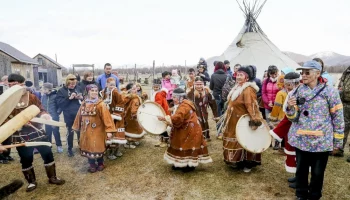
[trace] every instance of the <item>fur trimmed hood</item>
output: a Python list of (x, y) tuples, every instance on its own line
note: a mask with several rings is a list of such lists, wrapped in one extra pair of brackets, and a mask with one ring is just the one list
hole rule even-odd
[(241, 86), (238, 85), (238, 84), (233, 87), (228, 95), (228, 99), (232, 101), (236, 100), (239, 95), (248, 87), (252, 87), (257, 93), (259, 91), (259, 87), (257, 86), (255, 82), (247, 82), (245, 83)]

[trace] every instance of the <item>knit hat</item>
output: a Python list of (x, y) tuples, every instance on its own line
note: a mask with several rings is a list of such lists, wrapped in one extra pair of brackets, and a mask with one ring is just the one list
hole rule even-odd
[(50, 83), (47, 82), (43, 84), (43, 88), (45, 89), (52, 90), (53, 89), (53, 85), (54, 84)]
[(172, 76), (173, 74), (177, 75), (178, 73), (179, 72), (175, 69), (172, 70)]
[(227, 60), (224, 61), (225, 66), (226, 64), (230, 64), (231, 63)]
[(33, 86), (33, 82), (31, 81), (25, 81), (25, 86), (28, 87), (32, 87)]

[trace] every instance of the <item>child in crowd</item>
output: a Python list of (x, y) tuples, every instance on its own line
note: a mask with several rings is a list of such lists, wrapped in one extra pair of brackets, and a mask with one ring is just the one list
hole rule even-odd
[(166, 71), (162, 73), (162, 88), (166, 88), (168, 91), (167, 98), (166, 98), (169, 105), (171, 105), (173, 101), (172, 99), (172, 95), (174, 88), (172, 84), (171, 85), (171, 81), (170, 79), (171, 73), (167, 71)]
[(203, 79), (204, 85), (205, 86), (206, 86), (206, 82), (210, 82), (210, 78), (209, 75), (203, 65), (200, 65), (198, 68), (198, 72), (197, 76), (201, 77)]
[[(153, 99), (153, 101), (160, 105), (164, 110), (166, 114), (166, 115), (170, 115), (169, 108), (166, 98), (168, 92), (166, 88), (161, 88), (161, 81), (157, 79), (153, 82), (154, 94)], [(169, 136), (167, 130), (160, 135), (160, 141), (156, 144), (154, 145), (157, 147), (161, 147), (163, 148), (167, 146), (167, 143), (169, 139)]]
[(186, 93), (187, 93), (193, 88), (195, 79), (195, 70), (192, 68), (191, 67), (188, 71), (188, 78), (186, 82)]
[(171, 79), (171, 83), (173, 87), (173, 88), (177, 88), (180, 84), (181, 77), (180, 76), (178, 73), (178, 70), (174, 69), (173, 71), (172, 69), (172, 75), (170, 81)]
[[(41, 102), (44, 108), (50, 115), (54, 121), (59, 121), (59, 116), (61, 112), (61, 110), (57, 105), (56, 99), (57, 93), (57, 91), (53, 89), (53, 84), (51, 83), (44, 83), (43, 86), (43, 94), (41, 98)], [(52, 144), (52, 133), (54, 136), (57, 148), (57, 152), (59, 153), (63, 153), (62, 143), (61, 140), (60, 136), (59, 127), (47, 125), (45, 125), (45, 130), (49, 140)]]
[(140, 83), (136, 83), (137, 95), (142, 99), (142, 103), (148, 99), (148, 97), (147, 93), (143, 92), (143, 91), (142, 87)]

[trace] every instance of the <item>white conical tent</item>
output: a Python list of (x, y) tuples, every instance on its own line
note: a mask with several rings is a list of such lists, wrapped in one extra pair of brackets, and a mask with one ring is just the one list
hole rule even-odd
[(215, 61), (220, 61), (229, 60), (232, 67), (236, 64), (247, 65), (255, 65), (257, 68), (257, 77), (259, 78), (263, 77), (264, 72), (270, 65), (274, 65), (281, 69), (288, 67), (296, 69), (299, 65), (294, 61), (278, 49), (267, 37), (263, 32), (257, 23), (256, 19), (260, 13), (261, 10), (266, 1), (265, 0), (261, 6), (257, 6), (256, 0), (252, 7), (243, 1), (244, 9), (240, 6), (246, 17), (246, 21), (243, 27), (240, 32), (234, 40), (228, 47), (221, 56), (218, 56), (207, 59), (208, 67), (210, 73), (213, 73), (214, 68), (213, 63)]

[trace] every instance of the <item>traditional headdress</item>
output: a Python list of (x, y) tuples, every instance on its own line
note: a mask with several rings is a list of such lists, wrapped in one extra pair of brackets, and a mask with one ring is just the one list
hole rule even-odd
[(90, 90), (94, 88), (97, 88), (98, 89), (97, 85), (93, 84), (90, 84), (86, 86), (86, 91), (88, 94)]
[(176, 97), (186, 97), (187, 96), (185, 90), (184, 90), (181, 88), (177, 88), (173, 90), (173, 94), (172, 95)]

